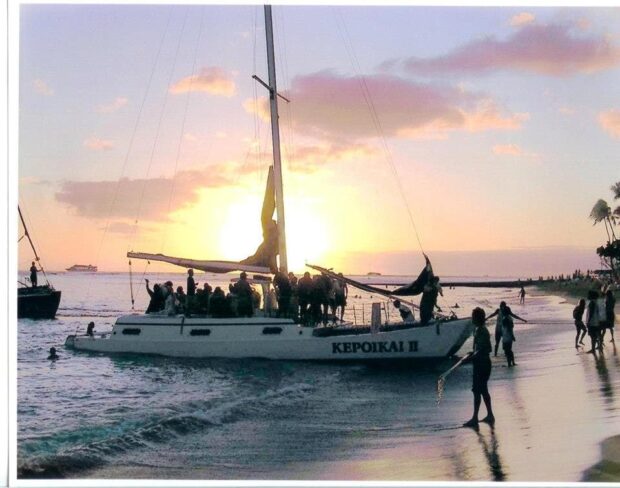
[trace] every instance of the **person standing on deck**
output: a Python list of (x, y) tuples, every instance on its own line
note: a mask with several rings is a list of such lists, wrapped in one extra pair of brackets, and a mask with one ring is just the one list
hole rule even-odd
[(437, 304), (438, 295), (443, 296), (441, 285), (439, 283), (439, 277), (431, 276), (424, 287), (420, 304), (420, 320), (422, 325), (426, 325), (432, 318), (434, 309), (437, 308), (441, 313), (441, 309)]
[(292, 292), (291, 284), (287, 275), (280, 270), (274, 277), (273, 281), (276, 291), (278, 304), (277, 317), (288, 317)]
[[(336, 308), (340, 308), (340, 320), (342, 323), (347, 301), (348, 293), (348, 289), (347, 284), (343, 279), (337, 280), (339, 285), (336, 291), (335, 296)], [(342, 273), (337, 273), (339, 277), (343, 278)]]
[(490, 356), (492, 350), (489, 332), (485, 325), (485, 311), (477, 306), (472, 312), (472, 322), (475, 326), (474, 335), (474, 351), (468, 355), (473, 365), (473, 375), (472, 390), (474, 397), (474, 410), (472, 418), (462, 425), (466, 427), (475, 427), (479, 424), (478, 416), (482, 398), (484, 401), (487, 411), (487, 416), (481, 421), (493, 425), (495, 422), (495, 418), (492, 410), (490, 394), (488, 390), (488, 381), (490, 377), (492, 366)]
[(313, 285), (313, 281), (311, 277), (309, 272), (305, 272), (302, 278), (298, 281), (297, 292), (299, 307), (299, 314), (302, 322), (306, 323), (308, 314), (309, 313), (308, 308), (311, 304)]
[(575, 348), (578, 348), (579, 345), (584, 345), (583, 340), (587, 333), (587, 329), (583, 321), (583, 315), (585, 311), (586, 305), (585, 299), (580, 299), (578, 304), (573, 311), (573, 317), (575, 321), (575, 326), (577, 330), (575, 340)]
[(247, 279), (247, 273), (242, 272), (239, 279), (233, 288), (233, 292), (237, 295), (238, 301), (237, 307), (238, 315), (242, 317), (250, 317), (253, 315), (252, 298), (252, 289)]
[(526, 292), (525, 291), (523, 286), (522, 285), (519, 293), (520, 303), (522, 305), (524, 305)]
[(34, 261), (31, 264), (30, 271), (30, 280), (32, 287), (37, 287), (38, 280), (37, 275), (37, 271), (38, 271)]
[(594, 354), (596, 349), (600, 349), (599, 340), (600, 333), (599, 328), (600, 323), (599, 312), (597, 301), (599, 295), (597, 291), (592, 290), (588, 292), (588, 300), (586, 316), (586, 322), (588, 333), (591, 339), (591, 349), (586, 352)]

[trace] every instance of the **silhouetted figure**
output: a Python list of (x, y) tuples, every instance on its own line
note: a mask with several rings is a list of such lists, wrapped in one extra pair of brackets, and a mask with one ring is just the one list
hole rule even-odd
[(576, 332), (575, 343), (575, 348), (578, 348), (579, 345), (584, 345), (583, 340), (587, 333), (587, 329), (583, 321), (583, 316), (585, 311), (586, 305), (585, 299), (580, 299), (578, 305), (574, 308), (573, 313), (573, 317), (575, 321)]
[(32, 287), (37, 287), (38, 285), (37, 271), (38, 271), (34, 261), (30, 264), (32, 264), (30, 268), (30, 280)]
[(588, 293), (588, 300), (586, 315), (586, 325), (591, 341), (591, 349), (586, 352), (594, 354), (597, 348), (600, 348), (599, 342), (600, 334), (600, 323), (599, 308), (597, 302), (599, 295), (597, 291), (591, 290)]
[(289, 312), (292, 290), (288, 276), (285, 273), (281, 272), (276, 273), (273, 280), (274, 288), (275, 286), (278, 304), (277, 317), (288, 316)]
[(53, 347), (51, 347), (49, 353), (50, 351), (50, 353), (47, 359), (50, 360), (55, 360), (59, 359), (59, 357), (56, 353), (56, 349)]
[(434, 309), (437, 308), (441, 313), (441, 309), (437, 304), (438, 295), (440, 294), (443, 296), (442, 290), (439, 284), (439, 277), (431, 276), (424, 287), (420, 303), (420, 320), (422, 325), (426, 325), (432, 318)]
[(187, 274), (188, 274), (187, 281), (187, 297), (191, 297), (195, 296), (196, 292), (196, 284), (193, 277), (194, 273), (193, 269), (188, 269)]
[(145, 279), (147, 293), (148, 293), (150, 297), (150, 301), (146, 311), (147, 314), (159, 312), (164, 309), (165, 303), (163, 292), (159, 284), (155, 284), (152, 291), (149, 287), (149, 280)]
[(299, 280), (297, 288), (299, 307), (299, 312), (302, 322), (307, 322), (308, 314), (308, 308), (311, 304), (313, 285), (313, 280), (309, 272), (305, 272), (302, 278)]
[(522, 286), (519, 293), (520, 304), (524, 304), (525, 298), (526, 293), (523, 286)]
[(237, 296), (237, 312), (240, 317), (250, 317), (253, 315), (252, 298), (252, 289), (247, 279), (247, 274), (243, 271), (240, 275), (240, 279), (234, 284), (232, 291)]
[(182, 286), (178, 286), (176, 290), (176, 299), (178, 303), (177, 307), (179, 313), (184, 313), (187, 309), (187, 296), (184, 291)]
[(227, 304), (226, 297), (223, 290), (219, 286), (215, 288), (210, 298), (209, 308), (211, 315), (216, 318), (221, 318), (226, 317), (230, 315)]
[(499, 344), (502, 338), (502, 334), (503, 320), (504, 316), (508, 315), (525, 323), (528, 321), (523, 319), (515, 314), (511, 311), (510, 307), (508, 307), (505, 301), (501, 301), (499, 308), (486, 318), (487, 320), (497, 315), (495, 330), (495, 339), (494, 356), (498, 356), (497, 355)]
[[(344, 280), (336, 280), (335, 301), (336, 309), (340, 308), (340, 320), (342, 323), (347, 301), (348, 293), (348, 289), (347, 284)], [(338, 277), (343, 277), (342, 273), (338, 273)]]
[(474, 410), (472, 418), (462, 425), (469, 427), (474, 427), (478, 425), (478, 418), (481, 402), (481, 398), (483, 399), (487, 410), (487, 416), (481, 421), (494, 425), (495, 419), (491, 404), (491, 398), (488, 389), (488, 381), (490, 377), (492, 366), (490, 356), (492, 350), (491, 346), (490, 335), (485, 325), (485, 313), (483, 309), (479, 308), (475, 308), (472, 313), (472, 322), (475, 326), (474, 337), (474, 350), (470, 355), (473, 366), (473, 379), (472, 390), (474, 397)]
[(412, 310), (405, 306), (406, 305), (401, 304), (400, 300), (394, 300), (393, 304), (395, 308), (399, 310), (402, 319), (404, 324), (410, 324), (414, 323), (415, 319)]
[(92, 321), (88, 324), (87, 328), (86, 333), (87, 336), (94, 337), (94, 329), (95, 325)]
[(610, 330), (611, 338), (610, 342), (615, 343), (614, 333), (615, 319), (615, 304), (616, 302), (613, 291), (609, 289), (606, 293), (605, 298), (605, 316), (606, 314), (605, 328), (602, 332), (601, 343), (605, 334), (605, 330)]
[(507, 361), (509, 367), (516, 365), (514, 357), (514, 353), (512, 349), (514, 341), (516, 340), (514, 334), (514, 323), (510, 314), (504, 314), (502, 320), (502, 347), (504, 351)]

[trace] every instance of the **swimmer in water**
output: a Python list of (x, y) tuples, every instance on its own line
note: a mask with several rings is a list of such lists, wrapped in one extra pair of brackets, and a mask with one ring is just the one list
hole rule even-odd
[(56, 349), (53, 347), (50, 348), (50, 353), (48, 357), (48, 360), (55, 360), (59, 359), (59, 357), (56, 353)]

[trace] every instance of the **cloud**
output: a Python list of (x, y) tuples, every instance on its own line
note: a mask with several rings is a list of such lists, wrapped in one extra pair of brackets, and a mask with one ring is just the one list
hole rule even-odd
[(39, 94), (46, 96), (51, 96), (54, 94), (54, 90), (49, 87), (46, 82), (40, 79), (36, 79), (33, 83), (34, 90)]
[(522, 150), (518, 145), (514, 144), (505, 144), (501, 145), (495, 145), (492, 150), (494, 154), (499, 155), (519, 156), (522, 155)]
[(170, 87), (170, 93), (177, 94), (185, 93), (189, 91), (196, 92), (205, 92), (214, 95), (229, 97), (234, 96), (236, 88), (231, 76), (225, 72), (222, 68), (216, 67), (204, 67), (198, 75), (189, 76), (182, 79), (177, 82)]
[[(60, 189), (55, 195), (55, 199), (73, 209), (78, 216), (97, 219), (106, 218), (114, 219), (119, 218), (134, 219), (138, 216), (144, 220), (162, 220), (167, 218), (168, 213), (176, 210), (180, 206), (190, 206), (198, 201), (200, 191), (206, 188), (216, 188), (238, 184), (238, 177), (256, 170), (256, 166), (246, 165), (242, 167), (233, 163), (223, 163), (198, 169), (187, 170), (178, 172), (175, 177), (162, 177), (137, 179), (123, 178), (118, 181), (63, 181)], [(175, 198), (170, 205), (170, 194)]]
[(515, 15), (509, 21), (511, 26), (519, 27), (525, 25), (533, 23), (535, 21), (535, 17), (532, 13), (526, 12), (522, 12)]
[[(383, 74), (366, 76), (362, 79), (337, 75), (331, 72), (321, 72), (294, 78), (290, 91), (283, 94), (292, 101), (291, 117), (293, 129), (307, 135), (329, 140), (347, 138), (352, 139), (384, 136), (411, 138), (444, 135), (449, 131), (512, 130), (518, 129), (527, 118), (527, 114), (504, 114), (489, 97), (448, 86), (421, 83)], [(243, 105), (248, 112), (255, 112), (268, 121), (268, 99), (262, 98), (256, 101), (248, 100)], [(365, 95), (364, 86), (370, 95), (371, 105)]]
[(114, 145), (112, 141), (103, 139), (94, 136), (84, 140), (83, 145), (85, 147), (95, 151), (107, 151), (113, 149)]
[(100, 113), (111, 113), (115, 112), (126, 105), (128, 104), (128, 99), (124, 97), (118, 97), (109, 104), (102, 104), (97, 107), (96, 111)]
[(579, 73), (589, 73), (620, 66), (620, 48), (612, 44), (608, 38), (603, 36), (585, 36), (578, 25), (560, 24), (542, 25), (528, 22), (506, 40), (498, 40), (492, 37), (473, 41), (442, 56), (424, 59), (412, 57), (404, 60), (405, 69), (416, 75), (436, 75), (448, 73), (483, 73), (499, 70), (511, 70), (527, 72), (550, 76), (567, 76)]
[(598, 121), (602, 128), (614, 138), (620, 138), (620, 110), (616, 109), (612, 109), (607, 111), (600, 113), (598, 117)]

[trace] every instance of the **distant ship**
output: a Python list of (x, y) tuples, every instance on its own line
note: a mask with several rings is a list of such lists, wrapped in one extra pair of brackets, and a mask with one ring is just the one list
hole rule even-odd
[(73, 272), (97, 272), (98, 269), (97, 266), (90, 265), (84, 265), (76, 264), (66, 269), (66, 271)]
[(367, 276), (381, 276), (381, 273), (377, 272), (369, 272), (368, 271)]

